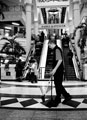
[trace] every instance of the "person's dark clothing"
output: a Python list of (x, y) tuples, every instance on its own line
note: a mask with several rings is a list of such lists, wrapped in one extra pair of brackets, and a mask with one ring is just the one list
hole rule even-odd
[(37, 63), (36, 58), (35, 60), (32, 56), (29, 62), (30, 64), (28, 69), (29, 69), (28, 73), (26, 77), (26, 79), (33, 83), (35, 82), (36, 83), (37, 82), (37, 78), (36, 74), (37, 70)]
[(69, 47), (69, 41), (70, 41), (69, 37), (64, 37), (62, 40), (62, 46), (65, 47)]
[(71, 50), (70, 50), (68, 54), (69, 60), (70, 67), (71, 66), (73, 66), (73, 61), (72, 60), (73, 54)]
[(31, 72), (31, 74), (29, 71), (26, 77), (26, 79), (28, 79), (31, 83), (35, 83), (33, 82), (37, 83), (37, 78), (35, 74), (33, 73), (35, 72)]
[[(55, 102), (61, 101), (61, 93), (63, 95), (65, 99), (69, 96), (69, 95), (62, 84), (63, 80), (63, 71), (64, 69), (63, 64), (63, 60), (62, 62), (54, 75), (54, 81), (56, 92), (56, 100), (55, 98), (56, 101)], [(62, 51), (57, 45), (53, 50), (54, 54), (53, 61), (53, 69), (55, 67), (58, 61), (58, 60), (63, 59), (62, 56)]]
[(41, 33), (41, 39), (40, 37), (41, 42), (44, 42), (44, 35), (45, 37), (43, 30)]
[(21, 60), (19, 60), (16, 65), (15, 69), (16, 73), (16, 79), (19, 80), (20, 80), (20, 76), (21, 78), (22, 76), (23, 64)]

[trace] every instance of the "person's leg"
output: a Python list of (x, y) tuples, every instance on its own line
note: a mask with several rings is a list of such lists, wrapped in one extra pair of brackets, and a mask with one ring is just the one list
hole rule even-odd
[(61, 65), (54, 76), (54, 81), (56, 92), (56, 99), (54, 100), (61, 101), (61, 95), (62, 91), (61, 93), (62, 89), (63, 73), (63, 69), (62, 65)]
[(59, 95), (61, 98), (61, 93), (64, 97), (66, 99), (62, 102), (65, 103), (71, 99), (72, 97), (71, 96), (66, 90), (62, 84), (63, 78), (63, 73), (59, 73), (59, 76), (58, 83), (55, 84), (58, 84), (57, 87), (58, 85), (57, 90), (57, 95), (59, 99)]
[(61, 92), (65, 99), (68, 99), (66, 98), (70, 96), (70, 95), (66, 90), (62, 84), (62, 87)]
[(55, 101), (58, 102), (56, 101), (61, 101), (61, 82), (59, 82), (57, 77), (54, 77), (54, 81), (56, 94)]
[(54, 76), (54, 82), (56, 91), (56, 95), (55, 102), (57, 103), (61, 102), (61, 93), (63, 95), (65, 99), (70, 98), (70, 96), (68, 92), (66, 90), (62, 84), (63, 80), (63, 69), (62, 64)]
[(48, 93), (50, 81), (50, 79), (46, 87), (44, 84), (41, 86), (40, 87), (40, 91), (41, 89), (42, 97), (41, 95), (42, 102), (45, 102), (45, 98), (47, 91)]
[(66, 104), (70, 99), (71, 101), (72, 97), (65, 89), (63, 85), (62, 87), (62, 94), (64, 97), (65, 98), (63, 102), (61, 103)]
[(35, 79), (34, 72), (31, 72), (31, 83), (34, 83)]
[(17, 81), (21, 81), (21, 72), (22, 71), (18, 70), (16, 72), (16, 79)]
[(55, 86), (56, 96), (52, 104), (52, 107), (57, 107), (58, 105), (61, 101), (61, 87), (62, 89), (61, 84), (61, 80), (59, 80), (59, 78), (58, 74), (55, 74), (54, 77), (54, 82)]

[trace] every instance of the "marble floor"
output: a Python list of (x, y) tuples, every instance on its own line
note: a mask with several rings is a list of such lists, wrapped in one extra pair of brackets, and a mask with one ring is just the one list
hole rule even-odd
[[(31, 83), (26, 80), (21, 82), (13, 81), (1, 81), (0, 84), (0, 96), (1, 100), (0, 105), (1, 108), (9, 108), (26, 109), (36, 109), (45, 110), (49, 109), (56, 110), (54, 109), (59, 110), (72, 109), (70, 110), (77, 109), (86, 109), (87, 111), (87, 81), (64, 81), (63, 84), (66, 90), (72, 95), (72, 99), (65, 104), (62, 103), (63, 99), (64, 100), (63, 96), (61, 102), (57, 107), (53, 107), (51, 108), (47, 107), (47, 102), (49, 101), (51, 94), (51, 82), (49, 81), (39, 81), (36, 83)], [(56, 93), (55, 92), (54, 83), (52, 83), (52, 93), (53, 97), (54, 97)], [(45, 103), (44, 101), (43, 103), (41, 98), (42, 94), (46, 94), (46, 96)]]

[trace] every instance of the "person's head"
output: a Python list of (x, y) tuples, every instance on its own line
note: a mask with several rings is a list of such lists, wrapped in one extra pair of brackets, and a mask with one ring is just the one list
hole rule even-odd
[(50, 38), (49, 42), (48, 43), (49, 48), (53, 49), (56, 45), (56, 40), (54, 35), (53, 34)]
[(31, 57), (29, 62), (32, 63), (36, 62), (35, 58), (33, 57)]
[(54, 41), (55, 39), (55, 35), (51, 35), (50, 39), (52, 40), (50, 41)]

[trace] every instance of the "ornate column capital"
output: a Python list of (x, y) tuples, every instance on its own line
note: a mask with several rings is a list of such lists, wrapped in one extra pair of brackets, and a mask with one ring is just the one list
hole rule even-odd
[(81, 2), (78, 0), (73, 0), (72, 4), (73, 2), (73, 4), (77, 4)]
[(32, 4), (32, 0), (24, 0), (24, 5), (28, 5), (31, 6)]
[(26, 12), (31, 12), (32, 0), (24, 0), (24, 6), (26, 10)]

